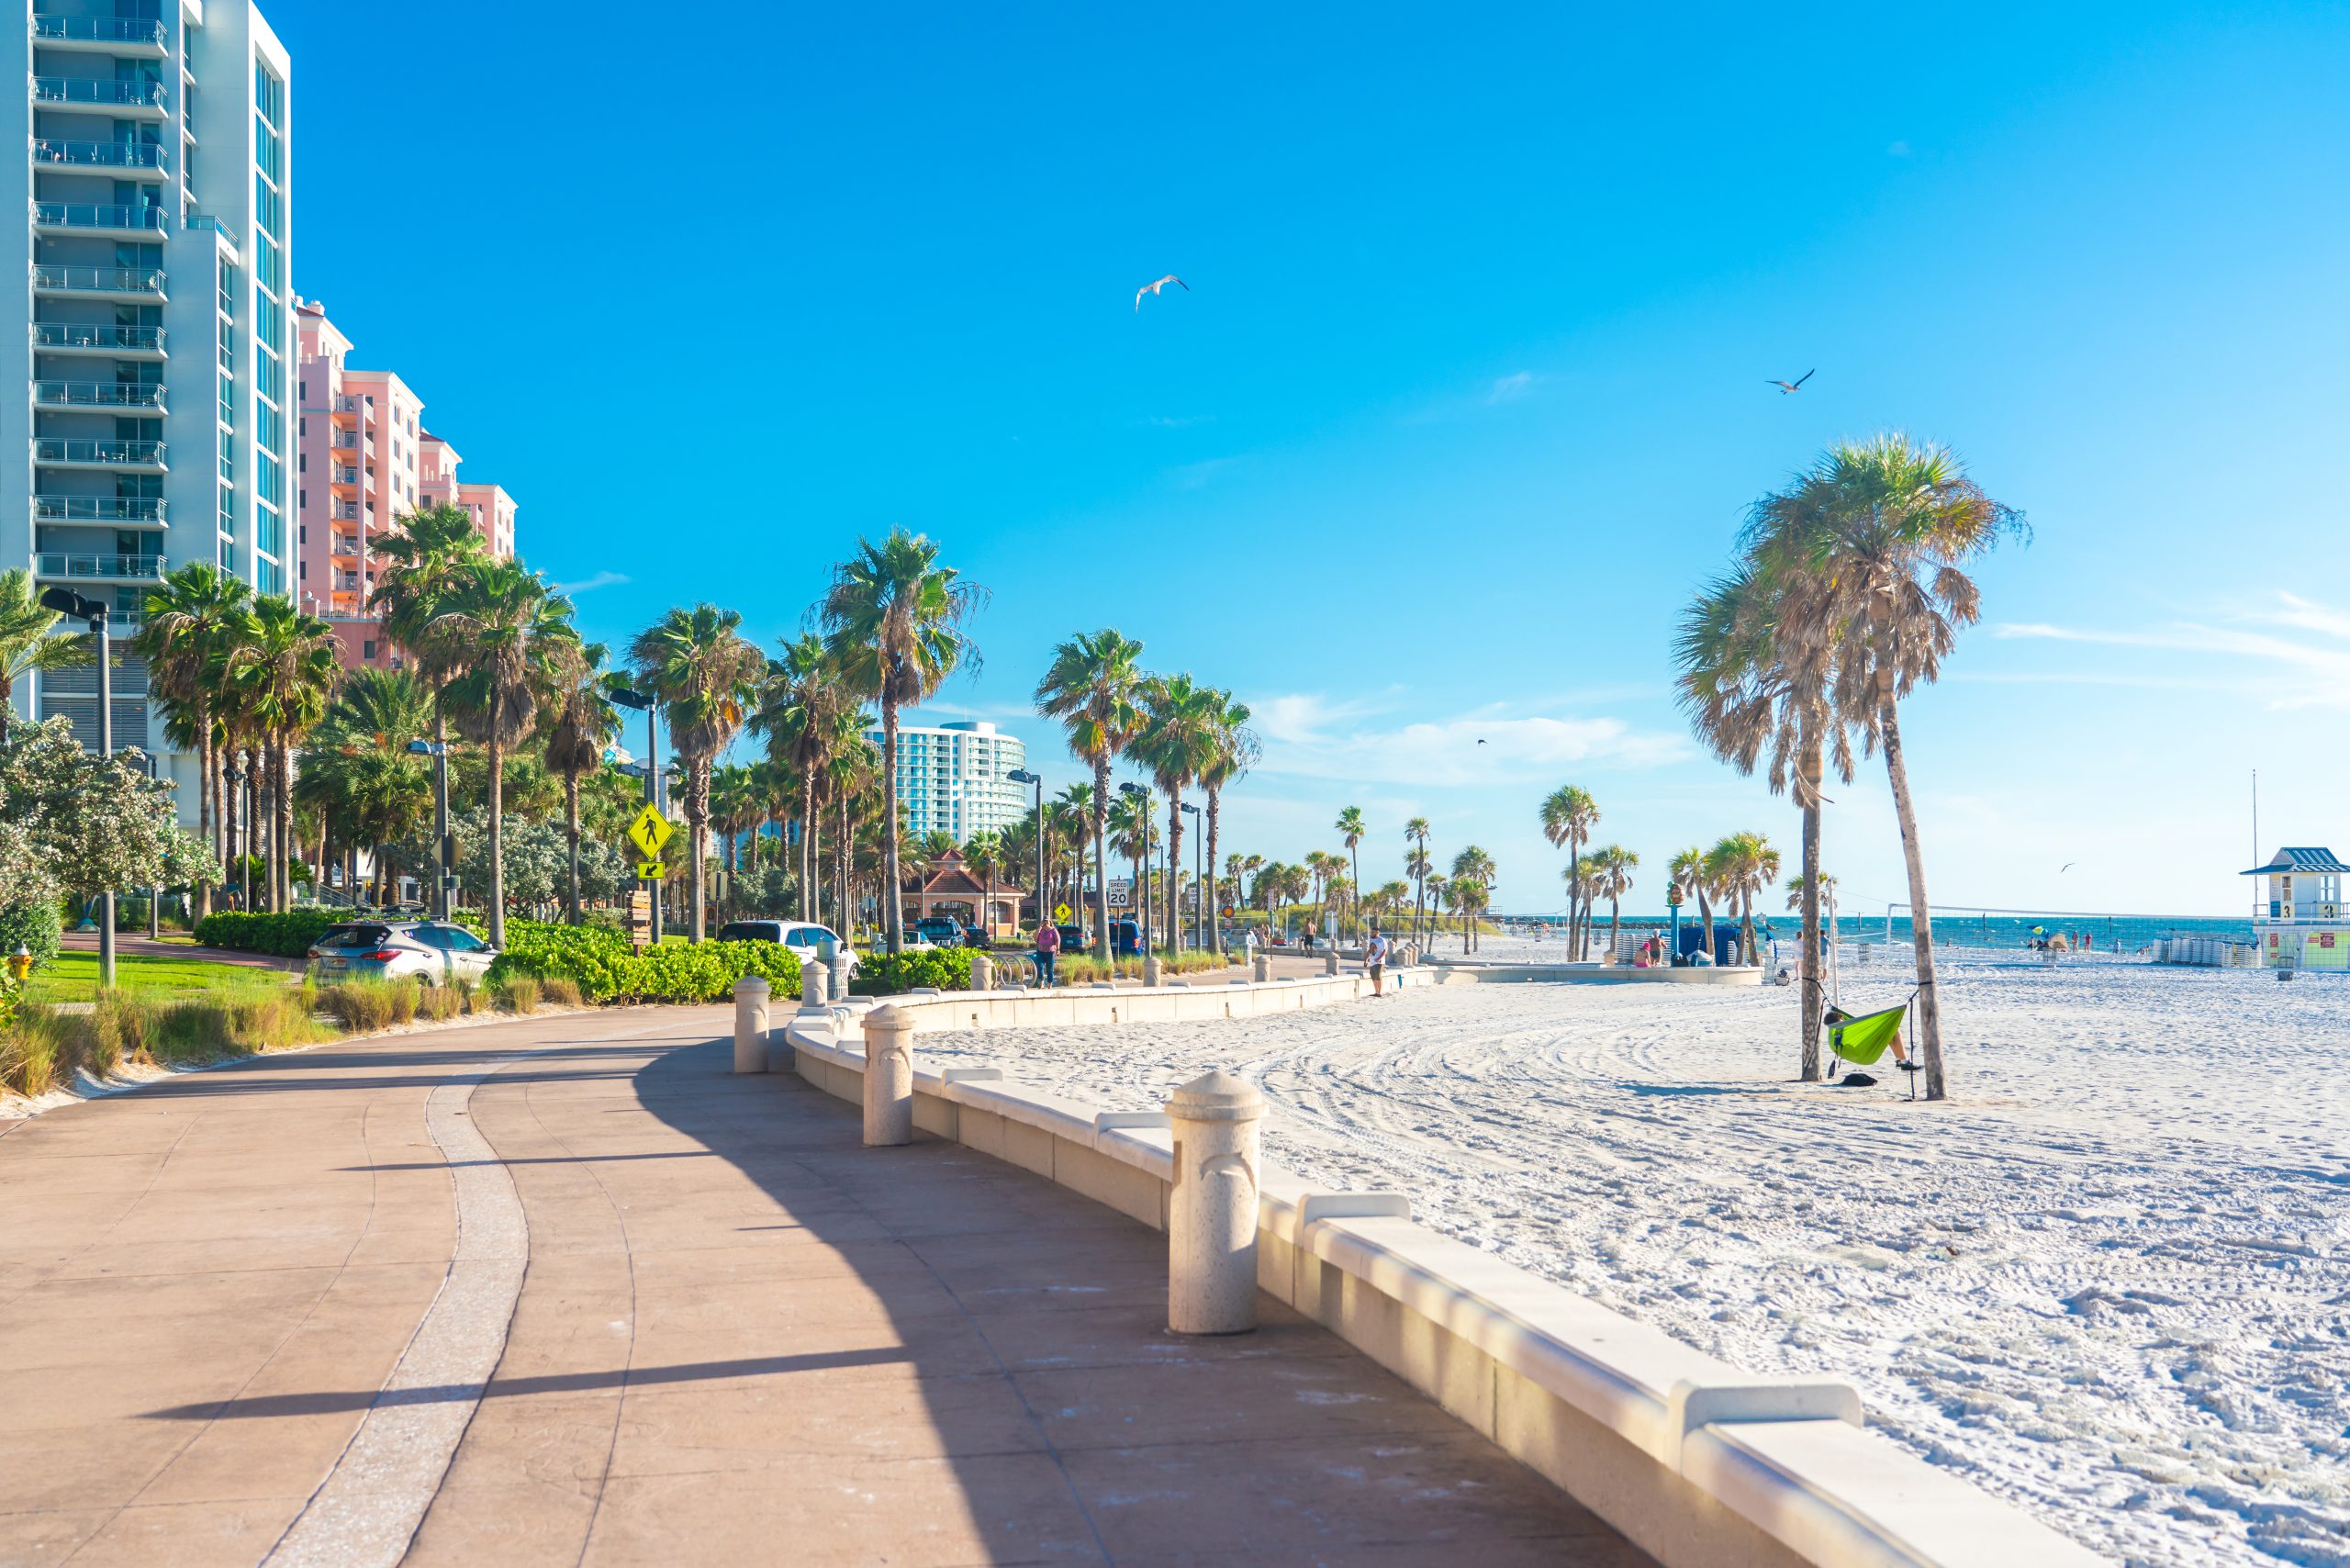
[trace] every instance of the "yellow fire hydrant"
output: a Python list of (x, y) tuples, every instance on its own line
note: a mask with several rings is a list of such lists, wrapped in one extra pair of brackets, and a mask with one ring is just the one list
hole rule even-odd
[(27, 980), (33, 966), (33, 958), (27, 945), (21, 944), (8, 960), (9, 970), (19, 983)]

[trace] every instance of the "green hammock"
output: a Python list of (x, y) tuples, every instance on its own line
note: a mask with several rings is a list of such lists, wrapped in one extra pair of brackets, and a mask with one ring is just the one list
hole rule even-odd
[(1828, 1017), (1830, 1048), (1836, 1057), (1859, 1066), (1875, 1064), (1895, 1039), (1907, 1011), (1907, 1002), (1883, 1011), (1858, 1016), (1845, 1015), (1832, 1009)]

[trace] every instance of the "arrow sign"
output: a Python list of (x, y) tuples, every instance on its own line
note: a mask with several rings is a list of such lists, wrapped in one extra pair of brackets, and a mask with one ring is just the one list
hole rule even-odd
[(662, 879), (666, 874), (666, 866), (660, 861), (640, 862), (635, 868), (636, 877), (643, 879), (653, 880)]

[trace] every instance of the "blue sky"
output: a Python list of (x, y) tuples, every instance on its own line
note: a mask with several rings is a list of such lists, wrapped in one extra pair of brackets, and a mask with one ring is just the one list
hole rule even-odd
[[(1653, 909), (1672, 850), (1751, 826), (1795, 852), (1795, 813), (1695, 751), (1670, 702), (1669, 633), (1690, 592), (1725, 560), (1743, 507), (1835, 438), (1897, 427), (1950, 442), (2036, 532), (1984, 565), (1986, 618), (1907, 722), (1936, 902), (2090, 912), (2223, 913), (2244, 907), (2249, 770), (2261, 769), (2263, 843), (2350, 843), (2343, 451), (2350, 367), (2341, 284), (2350, 257), (2350, 13), (2324, 6), (1684, 8), (1304, 6), (756, 7), (653, 28), (641, 6), (410, 5), (391, 41), (364, 9), (280, 0), (271, 17), (296, 56), (297, 286), (426, 398), (428, 424), (519, 498), (523, 553), (577, 595), (589, 631), (617, 639), (676, 601), (731, 603), (763, 640), (788, 633), (858, 533), (915, 527), (994, 595), (977, 628), (986, 663), (936, 705), (1023, 732), (1055, 785), (1077, 776), (1024, 702), (1055, 640), (1104, 623), (1255, 705), (1267, 754), (1230, 802), (1227, 846), (1295, 859), (1352, 803), (1373, 823), (1366, 878), (1395, 874), (1407, 815), (1430, 816), (1440, 857), (1473, 840), (1501, 863), (1503, 908), (1557, 907), (1560, 857), (1539, 842), (1534, 804), (1561, 781), (1599, 796), (1603, 833), (1648, 862), (1629, 907)], [(1833, 792), (1827, 856), (1853, 908), (1905, 896), (1881, 773)], [(1171, 270), (1192, 286), (1131, 309), (1134, 287)], [(1818, 370), (1794, 398), (1762, 383)]]

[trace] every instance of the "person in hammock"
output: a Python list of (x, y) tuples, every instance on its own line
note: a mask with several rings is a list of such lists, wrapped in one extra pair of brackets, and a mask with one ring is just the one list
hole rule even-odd
[[(1898, 1027), (1891, 1034), (1888, 1043), (1897, 1066), (1901, 1070), (1910, 1072), (1920, 1070), (1919, 1065), (1909, 1058)], [(1831, 1004), (1823, 1018), (1823, 1025), (1830, 1027), (1851, 1021), (1859, 1015), (1852, 1014)]]

